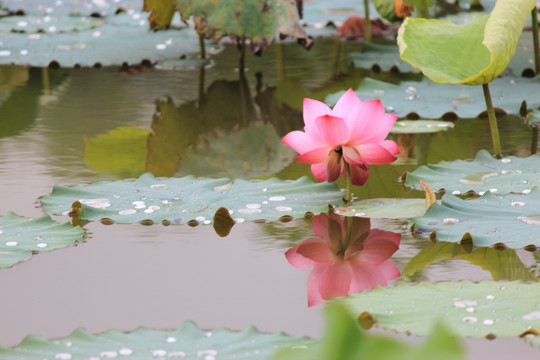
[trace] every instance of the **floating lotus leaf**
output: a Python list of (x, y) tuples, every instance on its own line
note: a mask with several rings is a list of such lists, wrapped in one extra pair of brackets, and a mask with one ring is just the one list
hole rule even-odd
[(0, 33), (7, 33), (12, 32), (24, 34), (43, 33), (58, 33), (90, 30), (98, 27), (104, 24), (104, 20), (100, 18), (96, 18), (72, 15), (73, 16), (51, 15), (53, 16), (31, 15), (26, 15), (22, 16), (8, 16), (2, 19), (0, 23)]
[(306, 360), (321, 359), (344, 360), (359, 359), (382, 360), (429, 360), (433, 359), (446, 360), (464, 359), (464, 350), (446, 327), (438, 323), (422, 345), (412, 347), (405, 345), (393, 339), (380, 336), (367, 334), (360, 329), (356, 317), (352, 316), (339, 302), (332, 302), (327, 309), (327, 316), (326, 333), (320, 341), (306, 348), (296, 347), (285, 349), (276, 355), (272, 360)]
[(443, 195), (441, 204), (435, 204), (428, 209), (424, 216), (412, 219), (410, 223), (413, 227), (415, 233), (420, 235), (431, 234), (430, 236), (440, 241), (468, 243), (472, 240), (473, 245), (479, 247), (491, 246), (497, 244), (503, 244), (512, 249), (518, 249), (528, 246), (540, 247), (540, 188), (534, 188), (528, 195), (518, 194), (496, 195), (488, 192), (479, 198), (467, 200), (449, 194)]
[(346, 207), (340, 207), (335, 210), (339, 215), (346, 216), (357, 216), (373, 218), (391, 218), (395, 219), (400, 218), (409, 218), (418, 216), (422, 216), (425, 212), (425, 199), (418, 199), (414, 198), (410, 199), (396, 198), (381, 198), (377, 199), (367, 199), (353, 202)]
[(540, 111), (538, 110), (532, 110), (528, 116), (527, 119), (527, 121), (529, 125), (539, 127), (540, 125)]
[(113, 174), (120, 178), (139, 176), (145, 172), (145, 166), (147, 154), (147, 146), (148, 136), (150, 133), (150, 129), (141, 129), (136, 126), (117, 127), (106, 134), (101, 134), (91, 138), (84, 138), (85, 146), (85, 163), (91, 168), (101, 173), (108, 174)]
[(455, 258), (464, 260), (479, 266), (483, 269), (491, 273), (493, 280), (506, 280), (539, 281), (532, 272), (522, 263), (515, 250), (509, 249), (502, 250), (488, 247), (477, 248), (473, 250), (465, 245), (446, 242), (440, 242), (423, 249), (410, 260), (402, 271), (402, 278), (409, 281), (414, 278), (415, 274), (429, 265)]
[(50, 251), (56, 249), (75, 245), (84, 239), (84, 230), (80, 227), (73, 227), (70, 223), (58, 224), (53, 221), (49, 216), (45, 214), (37, 218), (31, 219), (22, 217), (10, 211), (7, 215), (0, 217), (0, 268), (5, 268), (10, 267), (19, 262), (29, 259), (34, 253)]
[(404, 134), (427, 133), (433, 133), (453, 128), (454, 124), (451, 122), (446, 121), (424, 120), (401, 120), (396, 122), (390, 132), (396, 134)]
[(480, 15), (469, 23), (458, 25), (448, 21), (407, 18), (399, 29), (397, 41), (402, 59), (421, 69), (423, 73), (435, 82), (442, 83), (477, 85), (489, 83), (500, 75), (505, 70), (513, 55), (524, 26), (532, 10), (536, 5), (535, 0), (499, 0), (490, 15)]
[(179, 329), (170, 331), (139, 328), (129, 333), (125, 333), (118, 330), (109, 330), (97, 335), (93, 335), (81, 328), (76, 330), (67, 337), (56, 340), (48, 340), (36, 335), (27, 336), (19, 345), (12, 349), (0, 347), (0, 355), (3, 360), (20, 359), (93, 359), (114, 358), (149, 359), (268, 359), (275, 351), (286, 347), (295, 346), (305, 347), (312, 342), (305, 337), (291, 337), (282, 333), (274, 334), (263, 334), (253, 327), (249, 327), (240, 332), (222, 328), (211, 331), (204, 331), (191, 321), (186, 321)]
[[(448, 86), (436, 83), (426, 78), (419, 82), (407, 81), (397, 85), (387, 83), (366, 78), (361, 85), (355, 92), (363, 100), (380, 99), (388, 111), (392, 112), (400, 117), (404, 117), (410, 113), (415, 113), (425, 119), (438, 119), (447, 113), (453, 113), (462, 118), (469, 118), (476, 117), (485, 110), (485, 103), (481, 87), (474, 87), (463, 85)], [(540, 85), (540, 76), (532, 79), (513, 76), (506, 76), (497, 79), (490, 83), (490, 90), (494, 102), (494, 106), (511, 113), (518, 114), (522, 103), (525, 100), (530, 108), (540, 107), (540, 99), (537, 95), (537, 90)], [(324, 102), (333, 107), (344, 91), (327, 96)]]
[[(0, 64), (16, 64), (46, 67), (53, 61), (58, 62), (61, 66), (72, 67), (77, 64), (83, 66), (106, 65), (119, 65), (125, 62), (130, 64), (139, 63), (145, 59), (156, 61), (178, 58), (183, 55), (189, 57), (196, 57), (199, 52), (199, 37), (193, 29), (185, 28), (172, 34), (165, 32), (154, 33), (148, 27), (147, 20), (142, 17), (140, 13), (129, 14), (121, 13), (104, 19), (83, 18), (73, 16), (55, 17), (57, 25), (46, 25), (44, 18), (39, 20), (44, 24), (35, 25), (34, 28), (44, 26), (45, 33), (24, 33), (12, 32), (4, 25), (0, 27), (2, 42), (0, 46)], [(16, 21), (31, 24), (33, 17), (28, 15)], [(207, 48), (211, 51), (217, 51), (217, 45), (208, 43)], [(89, 28), (82, 25), (88, 23)]]
[(531, 329), (540, 329), (540, 283), (527, 284), (519, 281), (507, 282), (483, 281), (479, 283), (462, 282), (442, 282), (434, 284), (423, 283), (413, 286), (401, 284), (393, 288), (385, 289), (378, 287), (371, 291), (348, 296), (344, 302), (353, 314), (369, 313), (379, 327), (402, 332), (408, 332), (423, 336), (428, 335), (436, 322), (443, 320), (453, 334), (460, 337), (484, 337), (488, 335), (499, 337), (517, 337)]
[(391, 68), (396, 67), (402, 72), (411, 72), (416, 69), (401, 59), (399, 53), (399, 48), (394, 45), (386, 45), (371, 43), (366, 43), (362, 45), (362, 51), (352, 53), (348, 56), (352, 59), (355, 67), (368, 69), (377, 66), (383, 70), (390, 70)]
[(211, 223), (215, 212), (220, 207), (224, 207), (233, 212), (232, 216), (238, 221), (262, 219), (276, 220), (285, 215), (302, 218), (306, 212), (320, 213), (328, 211), (328, 204), (342, 205), (342, 193), (335, 183), (313, 183), (310, 179), (303, 177), (293, 182), (285, 182), (276, 178), (257, 182), (238, 179), (232, 181), (226, 178), (218, 179), (198, 179), (192, 176), (187, 176), (180, 178), (156, 178), (147, 172), (135, 181), (96, 182), (87, 186), (77, 186), (67, 187), (60, 185), (55, 186), (52, 195), (42, 196), (42, 204), (45, 209), (56, 214), (65, 214), (70, 211), (73, 202), (79, 200), (83, 206), (80, 218), (84, 220), (98, 220), (104, 218), (109, 218), (119, 223), (133, 223), (149, 219), (155, 223), (166, 221), (175, 224), (184, 224), (190, 220), (196, 220), (205, 224)]
[(496, 159), (485, 150), (480, 150), (473, 161), (460, 160), (446, 161), (433, 165), (422, 166), (407, 175), (405, 185), (414, 189), (420, 190), (419, 179), (425, 182), (435, 190), (443, 189), (456, 195), (463, 194), (470, 191), (480, 194), (489, 191), (497, 194), (520, 193), (527, 194), (535, 186), (540, 186), (540, 173), (538, 169), (540, 165), (540, 155), (534, 155), (524, 158), (512, 156), (501, 159)]
[(24, 10), (24, 13), (41, 16), (50, 16), (76, 14), (87, 16), (94, 14), (101, 16), (105, 16), (114, 15), (120, 9), (125, 11), (132, 12), (141, 8), (141, 1), (129, 0), (102, 1), (96, 0), (75, 1), (71, 0), (61, 1), (55, 0), (2, 0), (1, 5), (11, 11)]

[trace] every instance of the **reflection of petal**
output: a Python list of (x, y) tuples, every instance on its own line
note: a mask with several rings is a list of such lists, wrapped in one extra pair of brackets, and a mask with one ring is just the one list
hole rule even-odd
[(329, 233), (328, 228), (328, 215), (323, 213), (322, 214), (314, 216), (313, 218), (312, 225), (312, 229), (317, 236), (325, 240), (330, 241), (330, 238), (328, 234)]
[(321, 275), (319, 279), (319, 292), (322, 298), (327, 300), (339, 296), (344, 296), (348, 294), (351, 282), (351, 268), (347, 264), (340, 262), (335, 262), (334, 264), (327, 266), (325, 271)]
[[(391, 259), (388, 259), (377, 267), (380, 272), (382, 273), (386, 280), (387, 281), (393, 280), (394, 279), (400, 276), (401, 274), (399, 270), (395, 264)], [(383, 286), (387, 284), (382, 285)]]
[[(399, 276), (399, 271), (395, 266), (391, 260), (389, 260), (393, 267), (389, 266), (386, 264), (382, 267), (357, 261), (351, 261), (352, 277), (349, 293), (355, 293), (371, 289), (378, 285), (382, 286), (386, 286), (389, 280)], [(397, 270), (397, 274), (394, 272)]]
[(328, 246), (322, 240), (313, 238), (310, 242), (305, 241), (300, 244), (295, 252), (319, 264), (330, 264), (334, 261), (334, 257), (332, 252)]
[(385, 231), (377, 229), (372, 229), (367, 239), (365, 240), (362, 252), (360, 253), (361, 261), (372, 264), (379, 264), (390, 258), (395, 253), (399, 247), (401, 235), (390, 231)]
[(318, 304), (324, 301), (319, 291), (320, 278), (325, 271), (327, 266), (321, 265), (323, 266), (318, 266), (313, 269), (308, 278), (307, 288), (308, 294), (308, 306), (313, 306)]
[(304, 256), (298, 252), (299, 247), (302, 245), (314, 243), (319, 243), (323, 240), (315, 238), (311, 238), (304, 241), (300, 244), (296, 246), (289, 249), (285, 254), (288, 261), (291, 265), (295, 267), (303, 270), (307, 270), (313, 267), (316, 267), (319, 263), (309, 258)]

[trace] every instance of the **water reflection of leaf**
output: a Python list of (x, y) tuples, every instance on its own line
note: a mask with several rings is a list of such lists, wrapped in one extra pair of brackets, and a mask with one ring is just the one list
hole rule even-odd
[(316, 236), (306, 240), (286, 252), (287, 259), (291, 265), (304, 270), (313, 268), (308, 280), (308, 305), (312, 306), (332, 298), (371, 289), (378, 285), (386, 286), (389, 281), (399, 276), (399, 270), (390, 258), (393, 253), (398, 249), (401, 236), (396, 233), (375, 229), (370, 229), (370, 220), (366, 218), (342, 218), (337, 215), (320, 214), (313, 218), (312, 228)]
[(101, 134), (91, 138), (84, 137), (85, 147), (85, 163), (91, 168), (103, 174), (113, 175), (117, 178), (128, 178), (137, 177), (144, 173), (146, 156), (147, 156), (147, 139), (150, 132), (149, 129), (141, 129), (135, 126), (127, 126), (123, 127), (118, 127), (105, 134)]
[(176, 171), (184, 153), (189, 146), (195, 146), (199, 140), (199, 136), (210, 132), (215, 129), (229, 131), (236, 127), (244, 127), (251, 123), (254, 116), (254, 109), (249, 93), (247, 83), (244, 79), (240, 81), (231, 81), (219, 80), (209, 86), (202, 102), (194, 101), (183, 104), (177, 108), (172, 100), (158, 100), (156, 104), (157, 110), (152, 121), (152, 128), (153, 132), (148, 139), (148, 155), (146, 165), (146, 170), (158, 176), (172, 176)]
[(485, 270), (490, 272), (494, 280), (511, 280), (538, 281), (534, 275), (521, 261), (514, 250), (510, 249), (506, 249), (502, 251), (492, 248), (478, 248), (469, 253), (462, 245), (453, 243), (444, 242), (440, 242), (422, 250), (414, 257), (408, 263), (403, 270), (402, 277), (409, 282), (415, 274), (425, 268), (426, 266), (450, 259), (461, 259), (482, 267)]

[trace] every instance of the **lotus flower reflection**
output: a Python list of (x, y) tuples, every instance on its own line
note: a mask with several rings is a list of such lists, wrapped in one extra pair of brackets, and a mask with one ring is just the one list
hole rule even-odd
[(318, 181), (334, 182), (339, 176), (341, 172), (347, 180), (350, 171), (350, 179), (354, 185), (364, 185), (369, 175), (369, 165), (387, 164), (396, 160), (395, 156), (399, 151), (397, 144), (393, 141), (385, 139), (396, 120), (398, 116), (385, 113), (382, 103), (378, 100), (361, 101), (350, 88), (338, 101), (332, 110), (322, 102), (308, 98), (304, 99), (303, 106), (304, 131), (293, 131), (284, 136), (283, 143), (291, 147), (301, 155), (295, 159), (302, 163), (311, 164), (311, 171)]
[(373, 288), (377, 285), (386, 286), (389, 281), (400, 276), (400, 272), (396, 266), (390, 258), (399, 247), (401, 235), (392, 232), (375, 229), (370, 229), (370, 220), (366, 218), (351, 217), (343, 218), (337, 215), (331, 215), (321, 214), (314, 217), (312, 227), (317, 237), (307, 239), (298, 245), (288, 250), (285, 255), (289, 263), (295, 267), (305, 270), (313, 268), (308, 279), (308, 305), (312, 306), (334, 297), (350, 294)]

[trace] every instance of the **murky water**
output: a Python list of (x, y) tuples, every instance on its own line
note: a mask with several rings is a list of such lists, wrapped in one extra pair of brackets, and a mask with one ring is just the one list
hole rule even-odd
[[(356, 43), (338, 43), (330, 39), (319, 41), (310, 53), (292, 44), (271, 48), (262, 58), (248, 57), (247, 83), (238, 82), (236, 50), (229, 47), (215, 58), (216, 65), (204, 71), (203, 97), (199, 92), (200, 70), (175, 71), (151, 70), (134, 75), (123, 75), (116, 68), (45, 71), (40, 69), (0, 68), (3, 82), (0, 88), (0, 215), (13, 211), (28, 218), (43, 214), (36, 199), (51, 192), (54, 184), (86, 184), (101, 179), (110, 180), (137, 175), (149, 169), (163, 176), (193, 174), (201, 176), (268, 177), (275, 175), (287, 180), (310, 174), (307, 166), (290, 162), (291, 154), (276, 144), (285, 133), (301, 126), (301, 97), (308, 96), (321, 99), (328, 93), (360, 84), (363, 73), (358, 71), (344, 76), (348, 68), (347, 52), (357, 49)], [(0, 345), (14, 346), (29, 334), (38, 334), (48, 338), (63, 337), (79, 326), (97, 333), (113, 327), (128, 331), (137, 327), (176, 328), (185, 320), (192, 319), (202, 328), (227, 327), (240, 330), (252, 324), (267, 332), (284, 331), (292, 335), (320, 336), (323, 330), (322, 305), (307, 308), (306, 285), (308, 272), (291, 267), (284, 255), (286, 249), (313, 235), (309, 222), (302, 219), (286, 223), (245, 223), (235, 225), (227, 238), (218, 237), (211, 226), (160, 226), (87, 224), (87, 240), (77, 246), (34, 256), (31, 260), (0, 271)], [(405, 193), (396, 179), (404, 172), (412, 170), (418, 165), (459, 158), (472, 158), (479, 149), (491, 147), (487, 121), (479, 119), (458, 119), (454, 130), (442, 133), (418, 136), (407, 157), (395, 164), (375, 167), (366, 186), (354, 189), (359, 198), (422, 196), (418, 193)], [(172, 116), (187, 116), (197, 129), (189, 138), (181, 131), (164, 140), (168, 132), (154, 128), (154, 134), (181, 154), (157, 161), (160, 150), (149, 143), (148, 153), (140, 161), (140, 169), (117, 169), (105, 166), (114, 159), (125, 157), (131, 150), (109, 149), (102, 143), (91, 145), (88, 140), (117, 128), (127, 126), (151, 129), (157, 101), (164, 120), (166, 107), (179, 110)], [(447, 281), (492, 279), (491, 272), (460, 258), (455, 258), (432, 264), (408, 277), (410, 281)], [(466, 339), (470, 359), (533, 359), (539, 352), (518, 339), (474, 340)], [(400, 270), (421, 250), (434, 245), (428, 240), (414, 240), (406, 228), (406, 221), (372, 220), (371, 227), (401, 233), (401, 246), (392, 259)], [(500, 122), (503, 148), (507, 154), (529, 155), (531, 147), (531, 132), (518, 117), (506, 117)], [(269, 157), (261, 153), (258, 162), (243, 167), (245, 154), (256, 150), (235, 151), (234, 135), (258, 126), (266, 139), (254, 139), (254, 143), (270, 138), (278, 140), (267, 144), (269, 154), (279, 154), (280, 161), (267, 164)], [(536, 261), (531, 252), (506, 250), (508, 257), (518, 258), (525, 269), (535, 266)], [(212, 163), (212, 142), (233, 148), (222, 162)], [(94, 154), (96, 150), (106, 153), (105, 161)], [(220, 100), (232, 95), (230, 103)], [(67, 221), (66, 217), (54, 217), (58, 221)]]

